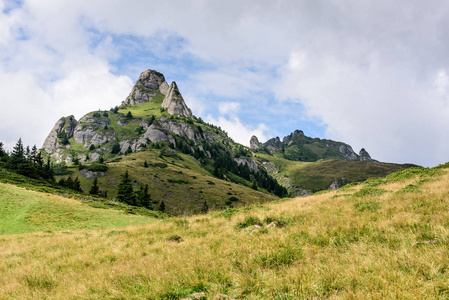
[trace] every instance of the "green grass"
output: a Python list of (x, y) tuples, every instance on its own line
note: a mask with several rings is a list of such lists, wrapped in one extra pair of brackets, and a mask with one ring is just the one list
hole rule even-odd
[(140, 216), (127, 215), (121, 212), (111, 210), (97, 209), (81, 204), (79, 201), (48, 194), (40, 193), (23, 189), (16, 186), (8, 185), (0, 183), (0, 234), (16, 234), (32, 232), (90, 229), (110, 228), (149, 223), (156, 219)]
[[(222, 299), (241, 299), (449, 299), (449, 268), (447, 260), (449, 253), (449, 214), (449, 173), (427, 176), (425, 183), (419, 174), (373, 186), (369, 182), (353, 185), (341, 198), (342, 191), (332, 191), (304, 198), (289, 199), (279, 203), (236, 208), (191, 217), (169, 218), (131, 227), (84, 230), (68, 230), (0, 236), (0, 272), (6, 276), (0, 276), (0, 299), (59, 299), (63, 298), (100, 299), (181, 299), (185, 298)], [(420, 193), (414, 193), (415, 187), (419, 187)], [(359, 196), (350, 196), (360, 191)]]
[[(157, 209), (160, 202), (164, 201), (167, 212), (175, 214), (183, 214), (200, 213), (205, 200), (210, 210), (216, 210), (225, 209), (231, 204), (236, 207), (240, 207), (255, 203), (263, 203), (276, 200), (277, 197), (237, 184), (215, 178), (210, 173), (200, 166), (196, 160), (189, 155), (179, 153), (174, 156), (159, 157), (160, 149), (147, 149), (127, 155), (120, 156), (120, 160), (112, 159), (107, 161), (107, 170), (104, 175), (98, 177), (98, 183), (100, 190), (107, 192), (109, 199), (113, 199), (117, 192), (117, 185), (122, 175), (128, 170), (130, 178), (134, 181), (134, 190), (138, 190), (141, 185), (148, 184), (151, 198), (154, 202), (153, 208)], [(81, 187), (86, 193), (93, 184), (93, 179), (86, 179), (77, 169), (72, 167), (68, 169), (73, 171), (71, 178), (78, 177), (81, 183)], [(231, 196), (243, 200), (230, 203), (228, 201)], [(67, 176), (57, 176), (57, 181), (61, 178), (67, 178)], [(148, 168), (143, 167), (146, 160), (148, 164)], [(85, 164), (87, 168), (93, 168), (89, 164)]]
[[(303, 188), (312, 192), (316, 192), (327, 189), (335, 178), (345, 178), (347, 183), (364, 181), (369, 178), (376, 178), (378, 184), (380, 184), (378, 177), (383, 177), (389, 174), (409, 166), (403, 165), (387, 163), (359, 161), (333, 160), (328, 160), (313, 162), (309, 162), (289, 161), (278, 157), (257, 153), (256, 155), (260, 161), (271, 161), (279, 172), (276, 176), (281, 182), (283, 177), (288, 179), (292, 185)], [(371, 184), (375, 184), (373, 180)]]

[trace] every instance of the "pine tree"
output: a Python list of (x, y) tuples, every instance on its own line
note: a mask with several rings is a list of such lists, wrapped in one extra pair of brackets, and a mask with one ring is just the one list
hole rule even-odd
[(209, 208), (206, 201), (205, 200), (201, 209), (202, 214), (203, 213), (207, 213), (209, 209)]
[(160, 206), (159, 204), (159, 209), (158, 210), (162, 212), (166, 211), (165, 210), (165, 205), (164, 201), (161, 201)]
[(126, 117), (128, 120), (133, 118), (133, 116), (131, 112), (129, 110), (128, 113), (127, 112)]
[(93, 182), (93, 184), (90, 190), (89, 189), (89, 194), (93, 195), (97, 195), (99, 192), (98, 181), (96, 177)]
[(144, 166), (146, 168), (148, 168), (148, 164), (146, 160), (145, 159)]
[(118, 185), (117, 198), (118, 201), (121, 202), (131, 205), (135, 205), (135, 196), (133, 190), (132, 182), (130, 178), (129, 177), (128, 171), (127, 170)]

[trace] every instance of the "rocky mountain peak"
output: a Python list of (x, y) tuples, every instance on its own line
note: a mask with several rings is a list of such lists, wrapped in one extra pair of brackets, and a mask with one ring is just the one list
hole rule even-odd
[(141, 73), (136, 83), (136, 84), (140, 84), (144, 86), (145, 88), (150, 89), (159, 89), (160, 86), (165, 82), (165, 78), (163, 74), (158, 72), (154, 70), (149, 69)]
[(165, 96), (162, 105), (163, 108), (167, 108), (168, 113), (173, 115), (176, 114), (185, 117), (192, 117), (192, 111), (187, 107), (175, 81), (169, 85), (166, 81), (164, 75), (154, 70), (149, 69), (141, 73), (129, 95), (122, 103), (122, 105), (133, 105), (146, 103), (153, 100), (159, 93)]
[(373, 161), (373, 160), (370, 156), (368, 152), (363, 148), (362, 148), (359, 153), (360, 159), (360, 161)]
[(167, 91), (163, 102), (162, 105), (163, 108), (167, 108), (168, 113), (173, 115), (176, 114), (180, 116), (188, 117), (192, 117), (192, 113), (185, 103), (185, 102), (177, 86), (176, 82), (172, 82)]
[(258, 139), (255, 135), (253, 135), (250, 140), (250, 148), (255, 150), (260, 148), (260, 143)]

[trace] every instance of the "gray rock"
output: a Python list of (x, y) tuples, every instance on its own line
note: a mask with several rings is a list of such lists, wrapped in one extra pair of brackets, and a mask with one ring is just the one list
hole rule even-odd
[(88, 146), (88, 142), (92, 139), (96, 132), (99, 128), (98, 125), (93, 125), (87, 124), (89, 125), (78, 124), (75, 129), (73, 136), (74, 139), (76, 143), (83, 144), (85, 148), (86, 147)]
[(353, 151), (352, 147), (346, 144), (335, 142), (331, 143), (327, 143), (325, 146), (329, 148), (337, 148), (344, 158), (348, 159), (349, 160), (359, 160), (359, 156)]
[(150, 101), (157, 95), (157, 91), (162, 84), (162, 90), (167, 90), (166, 86), (169, 86), (165, 81), (163, 74), (153, 70), (148, 70), (140, 74), (140, 75), (129, 95), (122, 103), (124, 105), (132, 105), (145, 103)]
[(185, 137), (195, 142), (196, 145), (198, 141), (199, 141), (203, 139), (202, 135), (196, 127), (196, 126), (183, 122), (179, 122), (175, 120), (169, 119), (162, 117), (159, 121), (160, 126), (164, 129), (171, 133), (184, 137)]
[(256, 172), (258, 172), (258, 164), (253, 160), (249, 158), (243, 157), (245, 158), (235, 158), (234, 160), (240, 165), (247, 165), (250, 170)]
[(286, 145), (290, 145), (294, 142), (298, 140), (299, 138), (304, 136), (304, 135), (303, 131), (299, 130), (295, 130), (294, 132), (289, 135), (284, 137), (283, 139), (283, 143)]
[(71, 138), (73, 135), (74, 129), (76, 125), (77, 121), (72, 115), (68, 117), (64, 117), (58, 120), (54, 126), (45, 140), (42, 147), (47, 153), (51, 153), (61, 146), (58, 141), (58, 137), (57, 136), (58, 132), (65, 131), (67, 138)]
[(192, 113), (185, 103), (183, 98), (175, 82), (172, 82), (172, 83), (169, 88), (162, 104), (162, 108), (167, 108), (168, 113), (172, 115), (176, 114), (180, 116), (187, 117), (192, 117)]
[(258, 139), (255, 135), (253, 135), (250, 140), (250, 148), (254, 150), (256, 150), (260, 148), (261, 144)]
[(360, 161), (373, 161), (373, 160), (370, 156), (368, 152), (363, 148), (362, 148), (359, 153), (360, 159)]
[(96, 132), (92, 137), (90, 140), (90, 144), (92, 144), (95, 146), (97, 146), (105, 143), (109, 140), (111, 140), (115, 138), (116, 134), (115, 132)]
[(81, 175), (85, 176), (88, 179), (96, 178), (100, 176), (104, 176), (104, 172), (96, 172), (90, 171), (86, 169), (83, 169), (79, 171)]
[(346, 184), (346, 180), (345, 177), (341, 177), (343, 178), (334, 178), (334, 179), (330, 185), (328, 189), (333, 190), (337, 190)]

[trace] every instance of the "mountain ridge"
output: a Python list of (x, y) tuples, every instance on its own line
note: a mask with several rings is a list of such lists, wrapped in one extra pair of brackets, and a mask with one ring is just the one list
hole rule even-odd
[[(155, 189), (162, 188), (175, 191), (167, 207), (180, 212), (185, 212), (176, 202), (182, 203), (196, 211), (208, 198), (212, 208), (223, 208), (248, 204), (241, 198), (254, 199), (249, 195), (256, 190), (262, 201), (272, 201), (274, 195), (278, 197), (301, 195), (336, 186), (335, 181), (344, 184), (374, 176), (384, 176), (406, 166), (396, 165), (376, 165), (365, 149), (357, 155), (348, 144), (308, 137), (299, 129), (280, 140), (279, 136), (261, 144), (254, 135), (251, 139), (249, 148), (235, 142), (219, 127), (207, 123), (193, 115), (184, 100), (176, 82), (167, 83), (163, 74), (157, 71), (149, 69), (141, 73), (130, 93), (120, 105), (104, 111), (100, 110), (88, 113), (77, 121), (73, 116), (63, 117), (57, 121), (44, 142), (43, 148), (60, 169), (65, 169), (67, 164), (73, 169), (72, 173), (83, 177), (81, 187), (86, 190), (96, 177), (101, 189), (107, 191), (108, 198), (113, 198), (116, 194), (115, 184), (120, 180), (120, 170), (113, 164), (118, 160), (123, 159), (123, 168), (134, 164), (133, 160), (139, 160), (141, 165), (164, 165), (171, 164), (178, 167), (164, 169), (164, 176), (158, 178), (151, 172), (161, 172), (161, 169), (144, 169), (139, 167), (131, 171), (130, 175), (135, 179), (135, 188), (141, 188), (146, 184)], [(317, 168), (323, 170), (323, 160), (327, 174), (319, 178), (308, 177), (314, 184), (305, 184), (286, 166), (291, 163), (296, 168), (303, 169), (305, 163), (316, 162), (306, 170)], [(366, 165), (353, 164), (348, 169), (349, 173), (362, 172), (357, 176), (345, 177), (345, 173), (332, 168), (334, 159), (368, 163), (373, 172), (365, 173)], [(191, 189), (191, 186), (178, 186), (175, 182), (191, 182), (191, 178), (201, 178), (203, 184), (189, 194), (187, 203), (183, 189)], [(237, 197), (234, 192), (225, 192), (225, 187), (229, 182), (243, 185), (246, 189), (241, 190)], [(101, 165), (102, 172), (93, 172), (81, 171), (81, 164), (96, 166)], [(183, 169), (191, 169), (191, 162), (198, 165), (199, 169), (187, 177)], [(223, 194), (214, 193), (206, 186), (213, 183)], [(161, 198), (154, 201), (162, 201), (167, 194), (154, 192)], [(130, 157), (136, 151), (144, 154)], [(143, 172), (145, 176), (138, 174), (136, 170)]]

